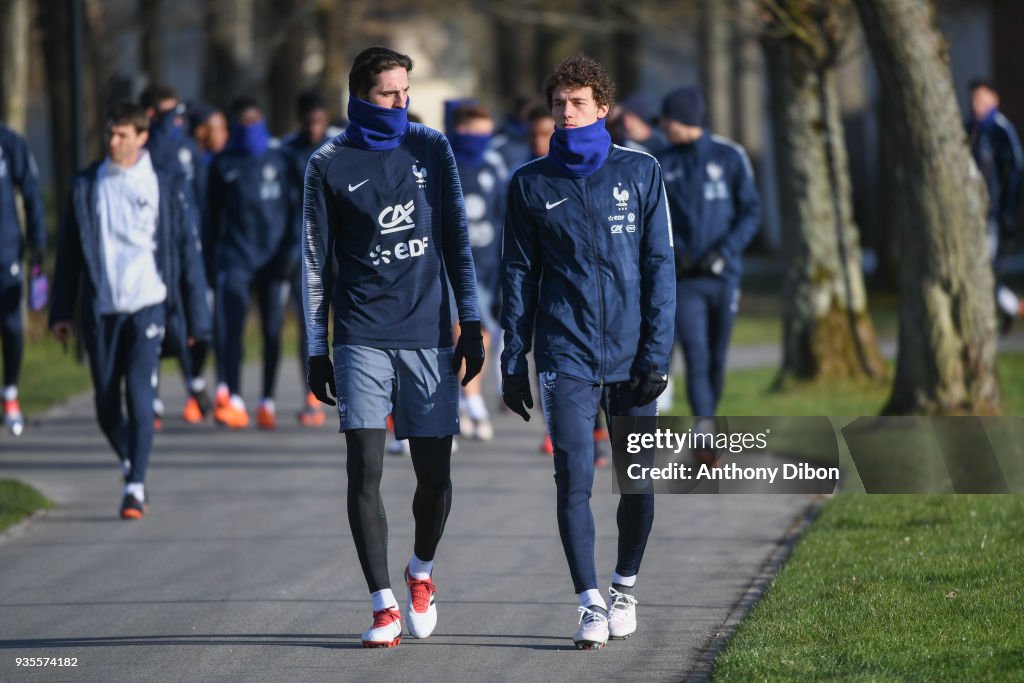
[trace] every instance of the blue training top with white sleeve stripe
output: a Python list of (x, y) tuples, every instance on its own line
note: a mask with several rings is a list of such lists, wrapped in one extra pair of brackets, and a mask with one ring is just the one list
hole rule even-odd
[(305, 316), (310, 356), (328, 354), (328, 305), (334, 304), (334, 343), (360, 345), (384, 349), (440, 348), (453, 345), (448, 282), (454, 292), (460, 321), (480, 320), (476, 297), (476, 278), (471, 252), (463, 197), (455, 160), (448, 142), (441, 133), (420, 124), (410, 124), (400, 146), (378, 152), (356, 147), (344, 132), (328, 141), (313, 154), (305, 170), (302, 258)]

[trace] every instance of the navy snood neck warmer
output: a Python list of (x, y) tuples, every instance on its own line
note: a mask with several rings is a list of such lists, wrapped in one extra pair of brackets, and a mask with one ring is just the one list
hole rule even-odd
[(551, 140), (549, 158), (569, 176), (575, 178), (581, 178), (592, 174), (602, 166), (610, 152), (611, 138), (605, 126), (605, 120), (601, 118), (591, 125), (574, 128), (556, 128)]
[(348, 109), (349, 125), (345, 132), (346, 136), (356, 147), (373, 151), (383, 151), (393, 149), (400, 145), (409, 127), (408, 115), (409, 99), (404, 109), (387, 108), (378, 106), (353, 96), (349, 98)]
[(493, 136), (487, 135), (477, 135), (461, 133), (454, 133), (448, 136), (451, 147), (457, 162), (475, 166), (483, 163), (484, 155)]

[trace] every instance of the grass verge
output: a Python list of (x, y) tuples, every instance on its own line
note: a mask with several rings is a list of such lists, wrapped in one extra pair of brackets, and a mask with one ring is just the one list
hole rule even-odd
[(17, 481), (0, 479), (0, 532), (34, 513), (38, 510), (51, 507), (51, 503), (32, 487)]
[(846, 494), (835, 497), (800, 543), (770, 588), (716, 660), (714, 681), (810, 680), (1024, 680), (1024, 630), (1020, 629), (1020, 605), (1024, 603), (1024, 499), (1016, 496), (922, 495), (869, 496)]

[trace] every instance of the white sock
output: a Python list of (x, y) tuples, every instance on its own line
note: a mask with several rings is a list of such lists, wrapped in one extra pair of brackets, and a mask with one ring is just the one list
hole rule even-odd
[(431, 576), (434, 562), (420, 560), (414, 553), (409, 563), (409, 574), (411, 578), (418, 579), (429, 579)]
[(238, 409), (245, 410), (245, 406), (244, 399), (240, 395), (236, 394), (232, 394), (230, 398), (231, 404)]
[(606, 610), (607, 612), (607, 605), (599, 589), (589, 589), (578, 594), (580, 604), (585, 607), (598, 606)]
[(265, 398), (261, 399), (260, 406), (265, 409), (272, 413), (276, 412), (276, 408), (275, 403), (273, 399), (264, 397)]
[(18, 389), (16, 385), (8, 385), (3, 387), (3, 400), (8, 401), (16, 400), (18, 397)]
[(199, 393), (205, 390), (207, 385), (204, 377), (199, 376), (192, 378), (189, 382), (189, 388), (192, 393)]
[(126, 483), (124, 491), (125, 495), (131, 495), (141, 502), (145, 501), (144, 483)]
[(374, 592), (371, 595), (374, 612), (384, 609), (391, 608), (397, 608), (398, 604), (391, 589), (385, 589), (380, 591)]
[(612, 583), (625, 586), (630, 587), (634, 586), (637, 578), (636, 575), (630, 576), (623, 576), (613, 571), (612, 578)]
[(480, 394), (466, 396), (467, 412), (471, 419), (476, 420), (482, 420), (488, 418), (489, 414), (484, 401)]
[(160, 417), (164, 414), (165, 410), (165, 405), (163, 401), (157, 396), (153, 401), (153, 410), (156, 416)]
[(216, 386), (215, 393), (218, 395), (229, 394), (229, 389), (226, 383), (218, 383)]

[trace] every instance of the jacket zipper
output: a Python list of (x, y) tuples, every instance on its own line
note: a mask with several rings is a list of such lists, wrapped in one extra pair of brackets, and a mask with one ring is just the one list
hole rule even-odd
[(601, 265), (597, 243), (597, 233), (594, 227), (590, 196), (591, 196), (589, 178), (584, 178), (585, 216), (590, 228), (592, 239), (592, 249), (594, 257), (597, 280), (597, 286), (599, 305), (599, 386), (603, 388), (605, 375), (604, 332), (604, 305)]

